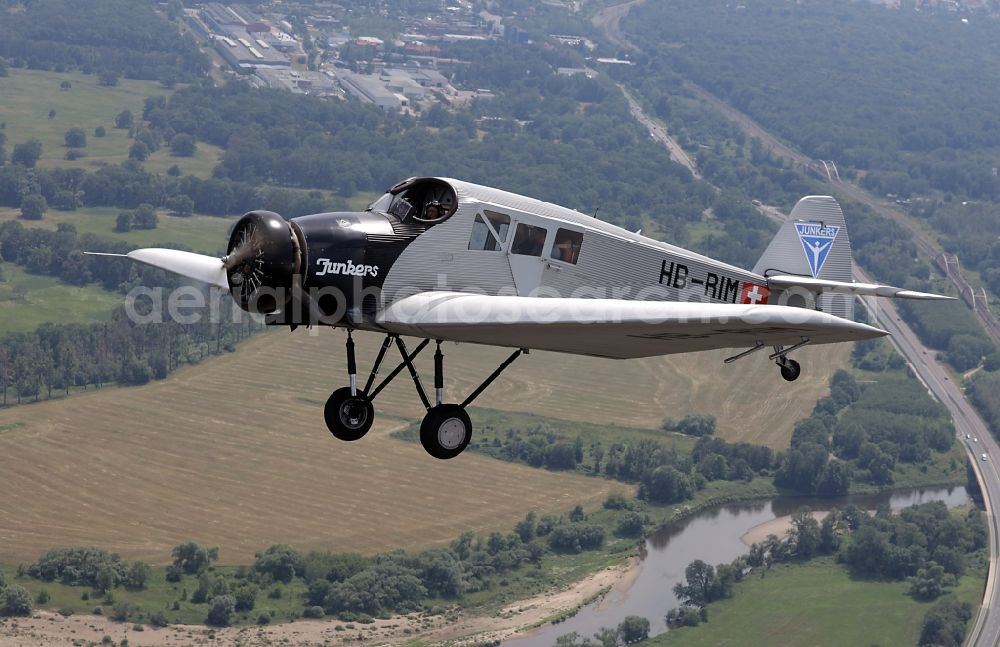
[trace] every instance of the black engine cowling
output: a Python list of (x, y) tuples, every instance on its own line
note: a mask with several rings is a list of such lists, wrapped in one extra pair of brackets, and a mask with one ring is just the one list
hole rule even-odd
[(237, 222), (231, 234), (224, 263), (231, 293), (241, 308), (253, 313), (270, 314), (282, 310), (292, 296), (293, 282), (302, 270), (302, 252), (300, 242), (290, 223), (277, 214), (269, 211), (254, 211), (246, 214)]

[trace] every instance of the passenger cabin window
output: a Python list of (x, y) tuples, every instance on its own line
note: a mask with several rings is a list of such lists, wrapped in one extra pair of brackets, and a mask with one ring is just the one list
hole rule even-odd
[(583, 233), (561, 228), (557, 231), (550, 253), (550, 258), (556, 260), (576, 265), (582, 244)]
[(488, 219), (494, 231), (498, 236), (501, 242), (506, 242), (508, 232), (510, 225), (510, 219), (508, 215), (487, 210), (483, 210)]
[(547, 230), (544, 228), (530, 225), (523, 223), (519, 223), (517, 227), (511, 250), (511, 254), (534, 256), (541, 256), (544, 246)]
[(502, 243), (506, 241), (510, 223), (510, 216), (486, 210), (485, 212), (486, 220), (481, 213), (476, 215), (468, 248), (472, 250), (495, 251), (502, 251)]

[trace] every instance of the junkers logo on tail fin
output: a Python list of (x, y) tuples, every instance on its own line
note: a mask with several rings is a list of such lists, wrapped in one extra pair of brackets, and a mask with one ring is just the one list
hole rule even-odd
[(840, 229), (840, 225), (825, 225), (817, 223), (795, 223), (796, 230), (804, 251), (812, 276), (817, 277), (821, 271)]

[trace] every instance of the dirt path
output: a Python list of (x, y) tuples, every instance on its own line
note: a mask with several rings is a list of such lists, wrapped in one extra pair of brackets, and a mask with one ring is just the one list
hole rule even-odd
[(484, 642), (507, 639), (527, 633), (548, 618), (572, 609), (609, 591), (626, 591), (639, 573), (638, 559), (634, 558), (625, 563), (599, 571), (563, 590), (549, 592), (509, 605), (493, 616), (424, 616), (417, 614), (398, 616), (366, 625), (346, 623), (335, 620), (304, 620), (272, 626), (216, 629), (198, 625), (179, 625), (158, 629), (147, 626), (136, 632), (133, 624), (112, 622), (104, 616), (76, 615), (66, 618), (51, 612), (39, 612), (30, 618), (0, 620), (0, 647), (71, 646), (76, 641), (100, 643), (106, 635), (118, 643), (126, 637), (131, 647), (210, 645), (214, 647), (248, 647), (277, 644), (290, 646), (323, 645), (340, 645), (361, 640), (374, 645), (396, 645), (419, 639), (424, 643), (435, 644), (443, 642)]

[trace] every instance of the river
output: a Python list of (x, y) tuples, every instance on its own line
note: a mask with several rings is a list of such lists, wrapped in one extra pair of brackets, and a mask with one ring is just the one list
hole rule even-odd
[(895, 510), (930, 501), (944, 501), (950, 508), (970, 502), (964, 487), (905, 489), (888, 493), (833, 498), (783, 497), (762, 501), (752, 501), (714, 506), (675, 523), (663, 527), (648, 537), (640, 554), (639, 571), (630, 587), (624, 591), (611, 593), (602, 600), (584, 607), (573, 617), (559, 624), (540, 627), (527, 636), (503, 643), (515, 647), (552, 647), (557, 637), (572, 632), (589, 637), (604, 627), (616, 627), (627, 615), (645, 616), (651, 623), (651, 636), (667, 630), (664, 619), (666, 611), (680, 605), (672, 592), (674, 585), (684, 580), (684, 570), (690, 562), (699, 559), (714, 565), (728, 562), (749, 551), (740, 538), (752, 528), (777, 518), (789, 515), (804, 507), (819, 511), (841, 508), (850, 503), (870, 510), (887, 503)]

